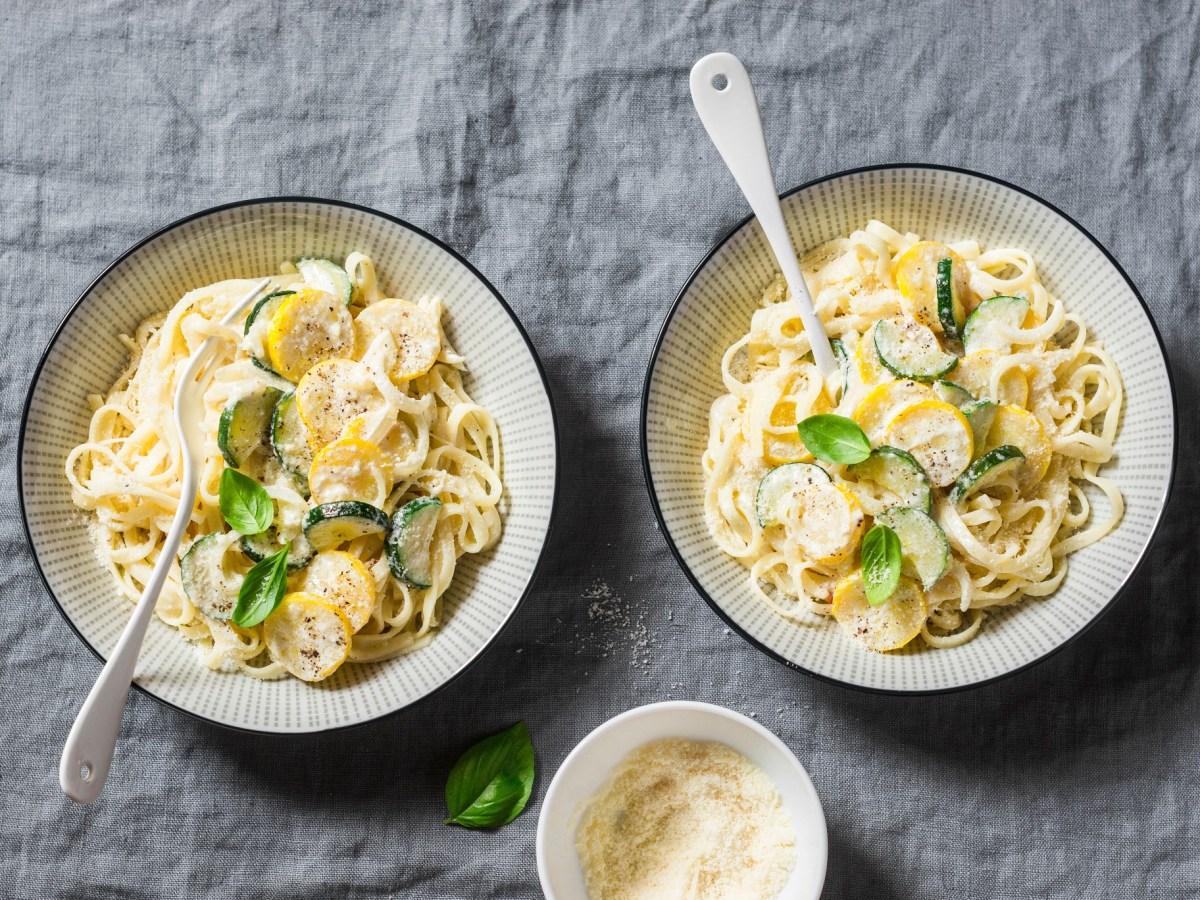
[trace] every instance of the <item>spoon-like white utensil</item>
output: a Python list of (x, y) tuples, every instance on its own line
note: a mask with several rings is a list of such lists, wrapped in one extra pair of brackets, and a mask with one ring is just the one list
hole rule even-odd
[[(223, 338), (210, 336), (192, 356), (176, 389), (174, 415), (182, 452), (182, 482), (177, 512), (146, 587), (112, 653), (82, 707), (66, 740), (60, 762), (60, 785), (65, 794), (78, 803), (92, 803), (102, 792), (108, 775), (133, 674), (148, 623), (192, 514), (198, 487), (199, 471), (203, 462), (203, 392), (213, 373), (205, 369)], [(270, 285), (270, 278), (264, 279), (220, 321), (223, 326), (235, 323), (248, 306)]]
[(694, 64), (690, 76), (690, 86), (693, 103), (710, 137), (750, 205), (778, 262), (792, 296), (798, 305), (805, 331), (809, 337), (815, 362), (828, 386), (834, 383), (838, 367), (822, 322), (816, 312), (798, 264), (796, 254), (784, 221), (768, 153), (756, 95), (744, 65), (734, 54), (721, 52), (707, 55)]

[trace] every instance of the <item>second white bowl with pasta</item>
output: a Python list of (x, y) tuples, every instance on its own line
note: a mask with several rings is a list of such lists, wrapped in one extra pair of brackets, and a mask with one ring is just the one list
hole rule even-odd
[[(1145, 303), (1112, 257), (1077, 224), (1035, 196), (985, 176), (949, 168), (906, 166), (856, 170), (812, 182), (784, 196), (784, 214), (821, 316), (842, 357), (844, 376), (833, 401), (823, 392), (801, 328), (757, 225), (748, 219), (722, 240), (690, 277), (667, 317), (648, 369), (643, 401), (643, 459), (651, 495), (666, 538), (694, 585), (719, 614), (757, 647), (793, 667), (851, 686), (895, 692), (932, 692), (981, 684), (1032, 664), (1080, 633), (1111, 605), (1138, 567), (1159, 524), (1171, 483), (1176, 451), (1174, 392), (1163, 349)], [(888, 571), (883, 531), (899, 536), (904, 572), (887, 600), (871, 597), (870, 577)]]

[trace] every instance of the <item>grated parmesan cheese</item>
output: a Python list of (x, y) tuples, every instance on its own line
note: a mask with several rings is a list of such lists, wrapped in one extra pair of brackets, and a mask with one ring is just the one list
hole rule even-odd
[(575, 842), (591, 900), (641, 900), (645, 898), (686, 898), (690, 900), (750, 900), (776, 898), (787, 881), (796, 861), (795, 833), (774, 784), (763, 771), (744, 756), (724, 744), (672, 738), (651, 742), (633, 751), (619, 763), (602, 789), (583, 805)]

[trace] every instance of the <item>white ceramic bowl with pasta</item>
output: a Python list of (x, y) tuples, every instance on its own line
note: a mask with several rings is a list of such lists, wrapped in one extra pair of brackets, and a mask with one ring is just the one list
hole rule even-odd
[[(830, 410), (813, 403), (797, 419), (825, 411), (871, 421), (869, 391), (889, 381), (872, 446), (904, 440), (907, 420), (934, 413), (944, 419), (936, 447), (905, 445), (927, 468), (924, 508), (950, 535), (948, 563), (924, 585), (905, 578), (896, 594), (923, 609), (889, 632), (871, 632), (873, 613), (855, 586), (863, 511), (876, 516), (889, 505), (861, 492), (863, 477), (833, 463), (835, 485), (802, 488), (822, 497), (829, 533), (807, 528), (820, 551), (794, 553), (774, 521), (750, 495), (772, 465), (811, 458), (787, 416), (754, 418), (759, 381), (740, 383), (742, 370), (768, 374), (811, 369), (787, 324), (790, 302), (766, 293), (778, 269), (755, 221), (747, 218), (716, 246), (692, 274), (666, 318), (647, 372), (642, 409), (643, 460), (654, 507), (671, 548), (701, 596), (750, 643), (787, 665), (831, 681), (869, 690), (916, 693), (952, 690), (985, 683), (1035, 663), (1077, 636), (1114, 602), (1138, 568), (1160, 522), (1172, 481), (1176, 451), (1175, 397), (1163, 347), (1144, 301), (1117, 263), (1082, 227), (1045, 202), (1018, 188), (965, 170), (900, 165), (853, 170), (809, 183), (784, 196), (784, 215), (824, 319), (844, 332), (849, 351), (843, 405)], [(975, 352), (960, 322), (966, 348), (951, 341), (931, 295), (928, 317), (919, 308), (920, 290), (901, 280), (901, 258), (917, 238), (958, 248), (972, 306), (995, 294), (1017, 294), (1002, 302), (1029, 312), (1021, 338)], [(971, 473), (961, 465), (993, 449), (981, 439), (1019, 445), (1021, 428), (1040, 434), (1020, 472), (993, 494), (955, 495)], [(888, 316), (927, 343), (887, 371), (879, 341), (865, 328)], [(960, 366), (943, 377), (966, 385), (898, 385), (912, 361)], [(969, 404), (981, 399), (1000, 404), (995, 425), (985, 424), (958, 447), (945, 434), (976, 428)], [(1016, 346), (1046, 358), (1020, 370), (1027, 380), (1000, 376)], [(810, 393), (801, 371), (779, 395), (798, 409)], [(988, 549), (1000, 546), (1030, 553), (1024, 569)], [(1075, 343), (1058, 354), (1038, 335), (1066, 327), (1056, 338)], [(900, 648), (878, 653), (862, 645), (883, 636)], [(971, 362), (950, 359), (933, 338), (939, 339)], [(1051, 443), (1057, 458), (1043, 486), (1035, 481), (1047, 470)], [(994, 529), (975, 543), (967, 526)], [(1045, 432), (1024, 405), (1054, 423)], [(1002, 519), (1009, 508), (1026, 517), (1020, 525)], [(975, 560), (997, 560), (996, 574)], [(1064, 382), (1079, 372), (1077, 392)], [(828, 244), (828, 259), (810, 251)]]
[[(273, 198), (237, 203), (198, 213), (151, 236), (120, 257), (80, 296), (50, 341), (30, 387), (19, 449), (19, 474), (23, 514), (35, 560), (61, 613), (87, 646), (104, 659), (124, 627), (142, 573), (109, 554), (105, 568), (88, 533), (95, 516), (76, 507), (63, 467), (73, 449), (89, 441), (90, 397), (106, 396), (129, 363), (129, 347), (118, 335), (135, 336), (143, 320), (167, 313), (190, 291), (215, 283), (215, 290), (197, 293), (166, 320), (174, 335), (170, 366), (207, 332), (240, 280), (278, 274), (300, 258), (351, 259), (345, 304), (354, 292), (356, 316), (383, 298), (404, 298), (441, 319), (441, 353), (430, 371), (395, 394), (397, 403), (445, 403), (420, 392), (440, 390), (448, 403), (486, 410), (463, 426), (458, 415), (422, 413), (433, 426), (413, 425), (390, 459), (399, 467), (408, 453), (412, 471), (422, 471), (425, 444), (454, 447), (455, 429), (477, 425), (489, 434), (482, 449), (491, 497), (464, 514), (488, 534), (468, 534), (469, 552), (448, 545), (437, 557), (447, 570), (435, 605), (427, 607), (436, 629), (404, 626), (392, 634), (399, 605), (375, 611), (375, 624), (352, 623), (363, 637), (357, 662), (353, 656), (317, 686), (291, 676), (263, 652), (271, 679), (250, 676), (232, 651), (219, 660), (211, 633), (229, 631), (228, 624), (197, 615), (174, 582), (176, 598), (159, 600), (167, 621), (182, 611), (192, 619), (177, 630), (156, 618), (146, 636), (134, 686), (181, 711), (230, 727), (273, 733), (321, 731), (360, 724), (402, 709), (444, 686), (467, 668), (498, 635), (530, 588), (550, 526), (557, 475), (556, 424), (545, 378), (530, 341), (500, 294), (465, 259), (433, 237), (399, 219), (348, 203), (301, 198)], [(81, 467), (104, 478), (85, 480), (84, 503), (101, 503), (110, 519), (121, 520), (125, 500), (112, 501), (112, 479), (121, 475), (104, 451), (107, 424), (97, 420)], [(224, 528), (214, 489), (228, 456), (224, 443), (202, 475), (199, 532)], [(235, 359), (219, 368), (214, 388), (219, 394), (222, 378), (279, 380), (276, 372)], [(145, 453), (117, 439), (123, 460), (138, 455), (137, 489), (146, 489)], [(279, 287), (303, 288), (299, 274), (283, 274)], [(141, 410), (153, 405), (146, 397), (170, 394), (141, 386)], [(389, 590), (387, 559), (379, 557), (377, 579)], [(315, 608), (345, 624), (350, 639), (350, 615)], [(276, 487), (267, 483), (280, 518), (285, 508)], [(122, 597), (110, 567), (128, 582)], [(166, 444), (149, 460), (171, 458)], [(200, 316), (174, 326), (193, 309)], [(154, 359), (167, 359), (161, 340)], [(338, 300), (338, 317), (350, 318)], [(372, 263), (377, 285), (368, 284)]]
[(587, 887), (576, 844), (577, 826), (584, 804), (602, 788), (615, 765), (634, 750), (650, 742), (672, 738), (726, 744), (764, 772), (777, 789), (795, 837), (796, 862), (779, 896), (791, 900), (816, 900), (822, 893), (828, 858), (828, 834), (821, 801), (806, 770), (789, 748), (772, 731), (746, 716), (717, 705), (692, 701), (666, 701), (633, 708), (605, 722), (580, 741), (560, 766), (546, 792), (539, 815), (536, 840), (537, 865), (543, 891), (550, 900), (587, 900)]

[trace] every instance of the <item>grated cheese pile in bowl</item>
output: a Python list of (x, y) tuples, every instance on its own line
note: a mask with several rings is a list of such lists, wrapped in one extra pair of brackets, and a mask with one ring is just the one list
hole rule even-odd
[(767, 900), (779, 896), (796, 862), (795, 833), (776, 786), (761, 769), (744, 756), (722, 743), (671, 738), (651, 742), (634, 750), (619, 763), (601, 790), (583, 805), (576, 836), (576, 845), (591, 900), (637, 900), (668, 897), (695, 900)]

